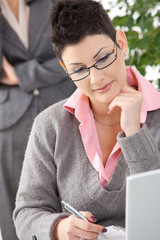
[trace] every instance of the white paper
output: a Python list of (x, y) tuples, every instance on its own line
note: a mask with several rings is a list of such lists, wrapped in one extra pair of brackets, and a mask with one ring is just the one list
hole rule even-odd
[[(106, 239), (113, 240), (125, 240), (125, 231), (122, 229), (118, 227), (114, 226), (109, 226), (105, 229), (107, 229), (107, 231), (104, 235), (108, 238)], [(103, 240), (106, 238), (103, 238), (103, 237), (99, 235), (98, 240)]]

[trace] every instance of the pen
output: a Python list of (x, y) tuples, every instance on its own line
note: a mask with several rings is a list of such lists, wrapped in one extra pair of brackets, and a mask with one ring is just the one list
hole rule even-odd
[[(89, 222), (87, 218), (86, 218), (79, 212), (67, 203), (63, 201), (61, 201), (61, 202), (66, 210), (67, 210), (71, 213), (84, 220)], [(106, 239), (109, 239), (102, 233), (98, 233), (99, 235)]]

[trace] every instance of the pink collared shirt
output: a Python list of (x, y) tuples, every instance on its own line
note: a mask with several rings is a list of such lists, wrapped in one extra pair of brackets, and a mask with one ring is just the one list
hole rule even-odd
[[(107, 183), (110, 179), (119, 159), (121, 153), (121, 149), (117, 141), (106, 163), (105, 168), (103, 165), (103, 159), (98, 137), (97, 133), (94, 119), (92, 111), (90, 108), (89, 101), (88, 97), (83, 94), (78, 88), (71, 96), (65, 104), (64, 107), (76, 117), (80, 123), (79, 129), (80, 131), (84, 147), (85, 147), (86, 153), (91, 163), (98, 173), (100, 182), (103, 187), (105, 187)], [(145, 122), (147, 115), (147, 111), (151, 111), (160, 108), (160, 93), (155, 89), (151, 83), (147, 80), (136, 70), (130, 66), (126, 66), (127, 76), (127, 84), (138, 87), (138, 91), (142, 92), (143, 96), (142, 108), (141, 109), (140, 122), (143, 123)]]

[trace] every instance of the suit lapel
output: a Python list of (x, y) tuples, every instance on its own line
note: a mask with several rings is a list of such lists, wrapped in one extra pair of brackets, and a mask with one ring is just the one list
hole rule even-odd
[(10, 26), (3, 16), (1, 16), (2, 18), (3, 25), (3, 29), (6, 40), (10, 42), (17, 48), (24, 53), (29, 56), (31, 54), (35, 51), (39, 41), (41, 40), (41, 37), (45, 29), (49, 23), (49, 17), (52, 5), (53, 6), (54, 1), (44, 0), (26, 0), (26, 1), (30, 8), (29, 30), (29, 49), (26, 49), (25, 47), (15, 32)]
[(30, 8), (30, 13), (29, 32), (29, 50), (32, 54), (35, 51), (39, 41), (41, 41), (41, 37), (45, 29), (49, 23), (49, 17), (51, 9), (51, 8), (53, 5), (54, 4), (50, 1), (42, 0), (25, 0), (28, 1)]
[(7, 42), (11, 42), (11, 44), (15, 46), (15, 47), (21, 51), (22, 51), (27, 55), (29, 54), (28, 50), (25, 47), (15, 32), (11, 27), (8, 22), (7, 22), (3, 16), (2, 16), (3, 32), (4, 40), (9, 41)]
[(33, 1), (35, 0), (25, 0), (28, 5)]

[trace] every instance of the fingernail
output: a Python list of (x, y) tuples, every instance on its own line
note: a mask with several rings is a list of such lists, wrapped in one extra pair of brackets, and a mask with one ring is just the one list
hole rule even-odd
[(104, 233), (108, 231), (106, 230), (108, 229), (104, 228), (102, 229), (102, 233)]
[(96, 222), (97, 221), (95, 217), (93, 216), (89, 217), (93, 220), (92, 221)]
[(107, 112), (108, 112), (109, 115), (110, 111), (110, 109), (109, 107)]

